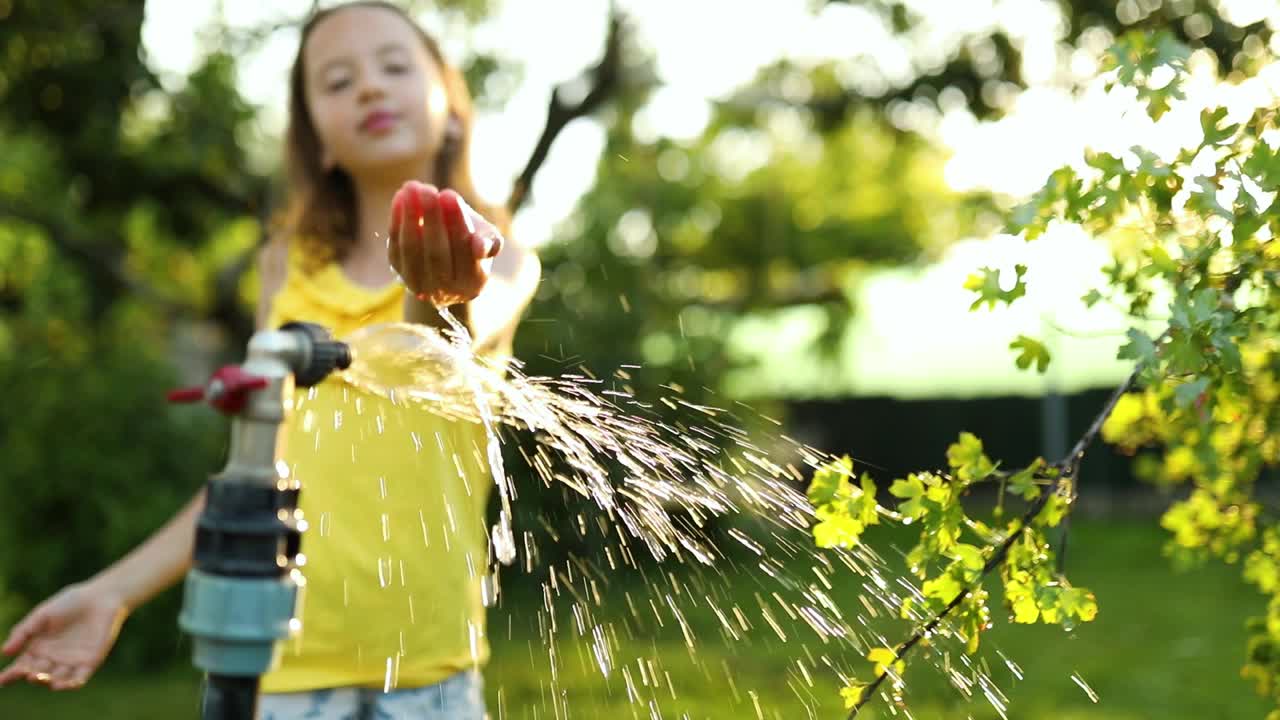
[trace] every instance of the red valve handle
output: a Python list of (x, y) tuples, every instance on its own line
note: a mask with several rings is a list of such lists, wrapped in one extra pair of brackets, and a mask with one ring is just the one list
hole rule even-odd
[(197, 402), (203, 400), (205, 395), (205, 388), (201, 386), (182, 388), (170, 391), (167, 395), (167, 401), (171, 403), (188, 403)]
[(169, 402), (182, 403), (205, 401), (225, 414), (235, 414), (240, 412), (247, 401), (249, 392), (265, 388), (269, 385), (269, 379), (247, 373), (238, 365), (227, 365), (216, 371), (206, 386), (176, 389), (168, 393), (167, 398)]

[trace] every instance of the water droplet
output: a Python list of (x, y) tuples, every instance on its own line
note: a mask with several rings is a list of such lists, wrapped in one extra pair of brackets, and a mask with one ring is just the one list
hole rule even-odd
[(514, 537), (509, 520), (506, 515), (505, 511), (500, 511), (500, 520), (492, 528), (492, 543), (495, 556), (503, 565), (511, 565), (516, 557), (516, 550)]

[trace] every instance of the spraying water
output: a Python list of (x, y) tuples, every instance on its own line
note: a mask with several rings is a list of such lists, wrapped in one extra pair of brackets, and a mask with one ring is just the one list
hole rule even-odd
[[(536, 621), (550, 681), (540, 704), (555, 718), (571, 716), (561, 674), (565, 664), (560, 632), (567, 627), (577, 636), (577, 658), (609, 681), (618, 675), (631, 707), (654, 718), (680, 700), (677, 686), (657, 649), (643, 657), (619, 658), (624, 649), (662, 632), (678, 633), (689, 655), (691, 679), (703, 683), (723, 677), (737, 703), (757, 717), (766, 717), (755, 690), (738, 687), (731, 666), (715, 667), (698, 655), (699, 634), (712, 633), (726, 645), (787, 658), (785, 681), (812, 715), (816, 675), (847, 682), (870, 648), (888, 646), (899, 632), (886, 624), (920, 622), (920, 616), (899, 617), (904, 597), (922, 597), (912, 580), (865, 546), (817, 552), (808, 534), (814, 513), (801, 490), (808, 473), (832, 458), (783, 435), (763, 448), (732, 422), (724, 410), (686, 402), (677, 394), (657, 401), (681, 414), (679, 422), (663, 420), (649, 403), (587, 374), (530, 378), (515, 362), (475, 355), (464, 327), (449, 318), (451, 328), (442, 333), (422, 325), (396, 324), (365, 327), (348, 339), (356, 360), (341, 378), (355, 388), (459, 420), (482, 424), (486, 435), (485, 455), (499, 496), (498, 520), (490, 532), (492, 575), (523, 553), (523, 571), (545, 576)], [(513, 528), (518, 491), (504, 465), (500, 437), (502, 427), (533, 434), (537, 448), (520, 454), (546, 489), (563, 489), (589, 500), (595, 511), (574, 516), (566, 527), (544, 522), (540, 532), (554, 541), (569, 533), (590, 544), (592, 554), (539, 568), (534, 528)], [(983, 697), (1003, 715), (1005, 701), (984, 667), (961, 655), (958, 668), (944, 641), (953, 636), (943, 624), (926, 654), (964, 697)], [(629, 570), (643, 579), (648, 595), (611, 589), (611, 575)], [(861, 581), (855, 598), (841, 603), (833, 589), (850, 572)], [(887, 683), (886, 700), (901, 708), (900, 683)], [(617, 622), (607, 618), (606, 607), (626, 607)], [(691, 621), (692, 614), (716, 619), (709, 628)], [(744, 606), (741, 588), (748, 583), (753, 604)], [(730, 526), (717, 536), (716, 523)], [(500, 693), (499, 718), (505, 713)]]

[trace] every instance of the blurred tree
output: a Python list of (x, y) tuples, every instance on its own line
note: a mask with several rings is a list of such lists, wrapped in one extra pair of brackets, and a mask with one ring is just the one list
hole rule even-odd
[[(162, 391), (173, 380), (169, 355), (170, 319), (208, 316), (234, 330), (244, 323), (241, 303), (233, 288), (219, 290), (214, 282), (220, 262), (256, 242), (251, 221), (266, 203), (267, 180), (247, 173), (239, 137), (252, 113), (234, 88), (234, 62), (226, 55), (211, 54), (180, 90), (167, 92), (144, 63), (140, 47), (142, 2), (0, 2), (0, 149), (6, 161), (0, 172), (0, 375), (9, 394), (0, 413), (0, 506), (10, 510), (0, 531), (0, 590), (9, 594), (1, 624), (65, 582), (82, 579), (146, 535), (191, 493), (215, 461), (222, 435), (212, 425), (167, 411)], [(171, 659), (175, 637), (171, 613), (160, 627), (128, 635), (119, 653), (124, 660)], [(160, 603), (174, 609), (172, 594)]]
[[(953, 87), (979, 117), (999, 112), (1029, 82), (1021, 55), (1026, 39), (1001, 23), (980, 30), (954, 33), (949, 47), (935, 44), (940, 19), (922, 4), (892, 0), (835, 0), (813, 4), (815, 12), (840, 1), (872, 12), (911, 60), (905, 77), (864, 81), (879, 72), (877, 61), (852, 48), (848, 57), (802, 65), (783, 60), (762, 70), (755, 80), (718, 104), (705, 130), (693, 141), (679, 142), (645, 131), (642, 114), (654, 84), (634, 81), (645, 76), (643, 58), (632, 58), (627, 89), (613, 110), (595, 184), (543, 254), (547, 273), (533, 316), (551, 320), (524, 334), (522, 353), (540, 373), (578, 364), (604, 372), (625, 363), (645, 364), (644, 393), (674, 382), (705, 398), (701, 386), (722, 389), (736, 377), (731, 371), (779, 349), (758, 347), (761, 327), (810, 349), (806, 373), (838, 373), (842, 339), (855, 281), (870, 265), (927, 259), (938, 246), (984, 227), (991, 198), (954, 196), (941, 181), (942, 153), (927, 139), (905, 129), (896, 116), (906, 102), (936, 114), (941, 91)], [(1227, 67), (1250, 67), (1270, 39), (1271, 28), (1259, 20), (1237, 26), (1216, 0), (1098, 3), (1091, 0), (1027, 0), (1022, 6), (1057, 16), (1056, 77), (1071, 79), (1070, 56), (1077, 49), (1099, 63), (1113, 37), (1128, 27), (1171, 26), (1176, 36), (1212, 52)]]
[[(937, 46), (937, 21), (928, 4), (909, 0), (818, 0), (814, 5), (845, 4), (869, 10), (908, 45), (913, 67), (905, 81), (895, 82), (886, 77), (875, 83), (880, 90), (869, 93), (865, 87), (816, 95), (808, 104), (819, 114), (834, 119), (868, 103), (879, 107), (893, 101), (935, 97), (944, 88), (959, 89), (976, 115), (987, 116), (1004, 110), (1016, 92), (1030, 85), (1024, 58), (1027, 41), (1014, 30), (1028, 15), (1047, 14), (1056, 17), (1055, 56), (1067, 60), (1076, 49), (1097, 56), (1126, 30), (1167, 30), (1175, 40), (1213, 53), (1222, 68), (1235, 72), (1231, 79), (1239, 79), (1259, 62), (1275, 30), (1261, 17), (1250, 17), (1246, 6), (1263, 7), (1263, 3), (1240, 3), (1229, 0), (1025, 0), (996, 10), (1003, 20), (991, 27), (956, 34), (951, 45)], [(1077, 79), (1088, 80), (1091, 72)]]

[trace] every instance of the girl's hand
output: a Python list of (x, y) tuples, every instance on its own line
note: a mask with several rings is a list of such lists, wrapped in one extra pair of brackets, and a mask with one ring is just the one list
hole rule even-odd
[(2, 648), (6, 655), (17, 655), (16, 659), (0, 673), (0, 687), (18, 679), (50, 686), (54, 691), (81, 687), (101, 664), (114, 643), (129, 610), (118, 597), (85, 584), (74, 584), (65, 588), (39, 605), (12, 629)]
[(495, 227), (477, 213), (453, 190), (439, 190), (433, 186), (410, 180), (396, 193), (392, 205), (392, 217), (388, 245), (388, 259), (410, 293), (419, 300), (441, 307), (467, 302), (479, 295), (489, 278), (492, 260), (502, 249), (503, 239)]

